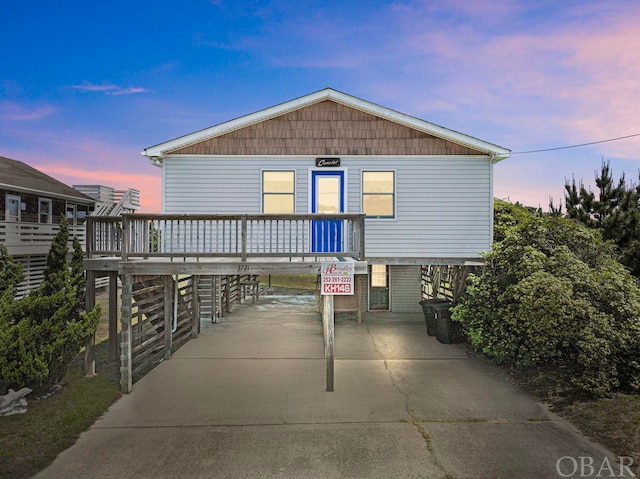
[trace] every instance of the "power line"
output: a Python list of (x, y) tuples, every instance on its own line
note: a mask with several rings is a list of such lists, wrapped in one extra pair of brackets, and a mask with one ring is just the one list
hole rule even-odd
[(524, 154), (544, 152), (560, 150), (580, 147), (592, 145), (601, 143), (610, 142), (636, 137), (640, 136), (640, 133), (635, 134), (614, 138), (592, 142), (574, 145), (568, 146), (558, 147), (546, 149), (535, 150), (515, 152), (511, 152), (511, 155), (518, 154)]

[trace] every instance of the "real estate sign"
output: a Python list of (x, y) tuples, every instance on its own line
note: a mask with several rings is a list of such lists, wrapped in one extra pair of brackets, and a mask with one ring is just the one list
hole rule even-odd
[(321, 295), (354, 295), (354, 262), (333, 262), (331, 263), (321, 263)]

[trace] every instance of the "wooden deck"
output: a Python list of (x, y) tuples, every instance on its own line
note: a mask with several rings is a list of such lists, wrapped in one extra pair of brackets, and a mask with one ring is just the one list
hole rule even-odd
[[(87, 221), (87, 258), (84, 263), (87, 274), (87, 308), (91, 309), (95, 303), (95, 277), (109, 276), (110, 332), (110, 356), (121, 360), (121, 386), (123, 391), (130, 392), (137, 373), (149, 369), (161, 358), (168, 359), (175, 348), (198, 334), (203, 305), (208, 305), (215, 317), (246, 298), (250, 285), (257, 289), (256, 276), (266, 274), (319, 274), (322, 263), (348, 261), (355, 263), (355, 275), (367, 275), (367, 265), (364, 246), (364, 215), (152, 215), (126, 214), (121, 217), (90, 217)], [(85, 370), (89, 375), (95, 369), (94, 346), (89, 344), (85, 358)], [(118, 278), (121, 284), (122, 314), (119, 341), (117, 331), (117, 314)], [(356, 304), (360, 315), (361, 307), (358, 293)]]
[[(303, 214), (279, 215), (148, 215), (126, 214), (119, 218), (89, 217), (87, 223), (87, 252), (86, 269), (94, 271), (120, 271), (126, 274), (163, 274), (161, 270), (165, 270), (167, 274), (188, 273), (190, 269), (195, 274), (227, 274), (246, 273), (253, 269), (258, 274), (273, 272), (273, 268), (304, 272), (323, 261), (334, 261), (338, 258), (350, 258), (363, 263), (365, 257), (364, 214), (313, 215)], [(221, 267), (225, 272), (215, 273), (215, 267)]]

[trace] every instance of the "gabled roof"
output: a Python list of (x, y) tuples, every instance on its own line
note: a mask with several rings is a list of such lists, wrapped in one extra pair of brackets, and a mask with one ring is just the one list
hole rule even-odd
[(398, 124), (471, 149), (490, 156), (495, 162), (509, 157), (510, 150), (405, 114), (386, 108), (364, 100), (328, 88), (221, 124), (220, 124), (147, 148), (141, 154), (156, 162), (169, 155), (176, 150), (239, 130), (310, 106), (317, 103), (329, 100)]
[(52, 177), (22, 162), (4, 157), (0, 156), (0, 188), (16, 191), (30, 193), (38, 195), (68, 199), (88, 204), (92, 204), (96, 201)]

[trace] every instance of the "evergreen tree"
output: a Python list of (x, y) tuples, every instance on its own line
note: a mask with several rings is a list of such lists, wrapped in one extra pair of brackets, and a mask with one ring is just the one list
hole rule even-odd
[(60, 224), (60, 228), (53, 241), (46, 260), (46, 264), (43, 281), (38, 289), (39, 293), (46, 296), (66, 288), (68, 286), (70, 274), (68, 266), (68, 262), (69, 248), (68, 249), (69, 234), (68, 223), (63, 215)]
[(82, 313), (85, 309), (86, 281), (83, 262), (84, 258), (84, 252), (80, 243), (77, 237), (74, 237), (73, 242), (73, 252), (71, 260), (71, 283), (76, 291), (76, 301), (78, 310)]
[(588, 227), (600, 230), (604, 239), (613, 241), (618, 247), (622, 262), (636, 276), (640, 276), (640, 209), (638, 203), (640, 196), (640, 184), (627, 186), (624, 173), (616, 183), (613, 179), (609, 162), (602, 164), (600, 175), (595, 178), (596, 185), (598, 189), (598, 195), (586, 188), (581, 180), (578, 186), (574, 178), (565, 184), (565, 203), (568, 217), (576, 219)]
[(4, 244), (0, 244), (0, 295), (2, 295), (6, 292), (9, 292), (13, 298), (16, 285), (22, 281), (23, 277), (22, 267), (19, 263), (15, 263), (12, 258), (8, 253), (6, 246)]
[(13, 318), (16, 305), (15, 294), (15, 287), (23, 278), (22, 267), (19, 263), (15, 263), (9, 254), (4, 244), (0, 244), (0, 394), (6, 394), (6, 383), (3, 372), (4, 366), (7, 361), (7, 355), (2, 351), (8, 351), (12, 341)]
[(4, 309), (6, 319), (0, 320), (0, 384), (3, 380), (8, 387), (18, 388), (27, 385), (33, 388), (40, 388), (55, 383), (65, 374), (67, 366), (95, 332), (101, 313), (99, 304), (89, 313), (84, 312), (85, 285), (82, 264), (82, 252), (79, 242), (74, 241), (74, 250), (71, 265), (68, 260), (69, 229), (63, 217), (59, 231), (53, 240), (47, 260), (42, 284), (23, 299)]

